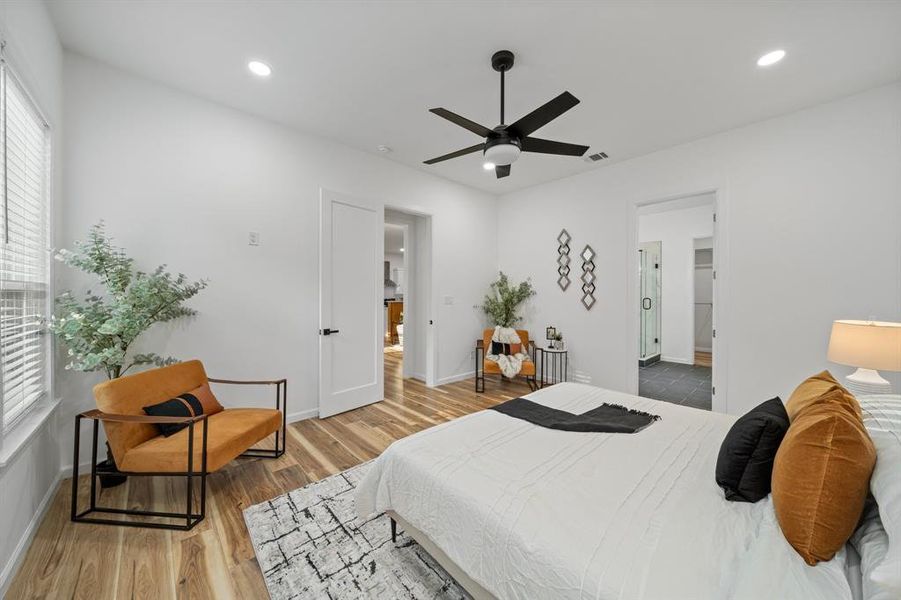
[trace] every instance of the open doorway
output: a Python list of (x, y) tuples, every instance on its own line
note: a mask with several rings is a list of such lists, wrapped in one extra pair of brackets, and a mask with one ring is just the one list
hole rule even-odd
[(386, 395), (402, 388), (405, 379), (414, 378), (431, 385), (434, 368), (430, 359), (431, 330), (430, 326), (431, 280), (431, 217), (386, 207), (384, 222), (384, 245), (383, 270), (384, 286), (383, 337)]
[(712, 410), (713, 328), (714, 303), (713, 294), (713, 263), (715, 194), (709, 193), (638, 207), (639, 272), (639, 395), (651, 398), (707, 410)]

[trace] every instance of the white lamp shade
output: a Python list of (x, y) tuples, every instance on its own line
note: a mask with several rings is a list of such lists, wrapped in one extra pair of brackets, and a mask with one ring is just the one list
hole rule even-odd
[(866, 369), (892, 371), (901, 371), (901, 323), (846, 320), (837, 320), (833, 324), (828, 351), (828, 360), (837, 363)]
[(520, 148), (514, 144), (497, 144), (484, 151), (484, 156), (487, 161), (495, 165), (502, 166), (510, 165), (517, 160), (521, 152)]

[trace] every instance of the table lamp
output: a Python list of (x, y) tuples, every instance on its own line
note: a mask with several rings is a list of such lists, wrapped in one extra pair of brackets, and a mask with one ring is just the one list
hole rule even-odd
[(891, 394), (891, 383), (879, 375), (878, 370), (893, 371), (901, 371), (901, 323), (871, 321), (837, 320), (833, 324), (829, 344), (827, 358), (832, 362), (857, 367), (856, 371), (846, 377), (846, 387), (855, 395), (872, 394)]

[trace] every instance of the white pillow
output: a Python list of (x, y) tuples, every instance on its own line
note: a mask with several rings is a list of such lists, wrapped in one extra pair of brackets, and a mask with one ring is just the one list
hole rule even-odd
[(877, 461), (870, 483), (870, 488), (879, 508), (879, 513), (888, 538), (888, 549), (883, 560), (871, 569), (870, 579), (884, 589), (893, 593), (895, 598), (901, 597), (901, 395), (871, 395), (858, 397), (863, 413), (864, 423), (875, 446), (877, 454)]
[(863, 600), (897, 600), (896, 594), (872, 580), (873, 571), (884, 562), (888, 549), (888, 537), (881, 520), (876, 502), (871, 497), (867, 503), (861, 523), (849, 541), (860, 556), (861, 591)]

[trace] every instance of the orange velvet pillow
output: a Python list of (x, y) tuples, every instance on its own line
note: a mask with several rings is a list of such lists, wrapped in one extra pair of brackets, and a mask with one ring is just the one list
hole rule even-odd
[[(205, 383), (187, 393), (193, 396), (199, 401), (203, 408), (203, 414), (211, 415), (223, 411), (224, 409), (212, 392), (208, 383)], [(183, 393), (180, 397), (185, 396)]]
[(843, 388), (830, 391), (809, 404), (804, 410), (796, 413), (775, 457), (772, 481), (773, 504), (778, 521), (787, 540), (809, 565), (829, 560), (842, 548), (854, 531), (861, 516), (876, 458), (875, 448), (859, 416), (848, 410), (846, 392)]
[(510, 355), (514, 355), (519, 353), (522, 352), (522, 344), (520, 343), (514, 343), (510, 344)]
[(838, 403), (851, 411), (862, 422), (862, 413), (858, 402), (855, 397), (836, 380), (829, 371), (823, 371), (808, 378), (795, 389), (786, 403), (786, 408), (790, 421), (794, 421), (799, 414), (808, 408), (817, 404), (830, 393), (837, 391), (841, 392), (840, 396), (831, 396), (829, 401)]

